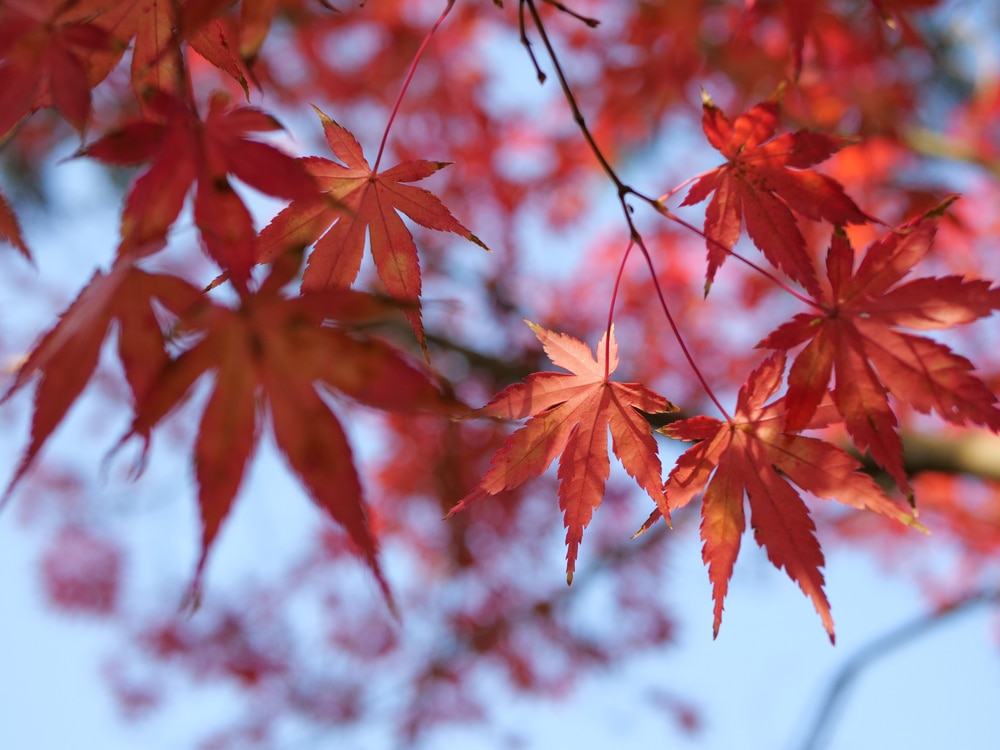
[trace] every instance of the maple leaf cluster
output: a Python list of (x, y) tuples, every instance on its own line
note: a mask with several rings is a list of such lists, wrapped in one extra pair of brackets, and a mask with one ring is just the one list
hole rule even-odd
[[(38, 378), (30, 440), (7, 490), (8, 497), (93, 375), (106, 336), (116, 326), (119, 358), (130, 386), (135, 415), (130, 433), (145, 440), (204, 374), (215, 373), (215, 387), (202, 416), (193, 452), (203, 527), (202, 550), (191, 594), (196, 594), (205, 560), (223, 520), (227, 517), (259, 435), (258, 410), (266, 407), (277, 444), (309, 495), (344, 529), (391, 599), (377, 559), (377, 545), (347, 437), (325, 391), (384, 411), (454, 413), (461, 404), (444, 390), (436, 376), (381, 339), (361, 334), (358, 326), (402, 308), (424, 346), (419, 304), (420, 272), (415, 245), (397, 210), (434, 229), (455, 232), (485, 248), (432, 193), (408, 186), (446, 165), (415, 160), (376, 174), (351, 134), (317, 109), (331, 148), (344, 165), (318, 157), (298, 159), (252, 135), (282, 129), (275, 117), (253, 106), (235, 106), (227, 91), (212, 90), (203, 116), (189, 79), (189, 52), (196, 52), (250, 93), (243, 72), (258, 51), (277, 6), (244, 3), (239, 46), (216, 19), (230, 3), (10, 3), (0, 13), (4, 113), (0, 133), (10, 135), (21, 120), (50, 103), (81, 133), (91, 121), (91, 88), (105, 78), (131, 43), (131, 86), (139, 111), (76, 153), (116, 167), (148, 167), (133, 180), (122, 210), (121, 240), (110, 272), (99, 271), (26, 358), (4, 400)], [(194, 218), (204, 251), (239, 295), (236, 307), (211, 302), (200, 289), (179, 276), (142, 269), (144, 259), (163, 250), (191, 192)], [(231, 178), (263, 193), (292, 203), (261, 234)], [(376, 297), (352, 290), (367, 237), (388, 297)], [(0, 197), (0, 234), (30, 259), (17, 217)], [(315, 242), (298, 297), (287, 297), (281, 290), (295, 279), (302, 250)], [(271, 264), (271, 272), (255, 285), (250, 276), (259, 264)]]
[[(475, 570), (474, 535), (467, 517), (536, 485), (559, 457), (554, 489), (565, 530), (567, 582), (574, 581), (585, 531), (613, 488), (609, 447), (654, 509), (640, 532), (700, 499), (702, 554), (713, 591), (715, 634), (748, 521), (756, 541), (812, 601), (832, 641), (834, 632), (810, 495), (915, 527), (920, 498), (904, 460), (901, 426), (912, 411), (1000, 432), (996, 384), (944, 343), (919, 332), (950, 330), (987, 317), (1000, 306), (1000, 289), (966, 272), (908, 278), (919, 262), (939, 260), (932, 251), (953, 199), (884, 207), (834, 170), (866, 136), (904, 138), (885, 122), (887, 107), (914, 95), (902, 79), (875, 95), (856, 92), (863, 76), (897, 53), (880, 18), (900, 19), (902, 47), (917, 45), (900, 3), (871, 3), (869, 23), (842, 16), (827, 3), (641, 4), (621, 9), (622, 38), (598, 50), (588, 34), (594, 23), (559, 3), (520, 2), (516, 19), (496, 4), (447, 3), (429, 32), (395, 1), (337, 13), (322, 1), (18, 0), (0, 6), (0, 140), (29, 147), (33, 127), (48, 113), (80, 138), (75, 156), (129, 172), (116, 249), (22, 361), (3, 400), (36, 383), (29, 438), (5, 495), (17, 488), (95, 374), (107, 339), (114, 338), (131, 408), (127, 435), (147, 445), (202, 381), (211, 381), (193, 439), (192, 460), (202, 529), (192, 595), (197, 601), (202, 574), (265, 428), (302, 487), (373, 574), (387, 601), (394, 600), (379, 559), (380, 527), (406, 534), (406, 512), (377, 523), (349, 436), (349, 411), (358, 405), (388, 414), (387, 429), (401, 445), (386, 465), (423, 475), (381, 483), (383, 494), (435, 487), (451, 528), (449, 564)], [(586, 293), (511, 298), (519, 251), (510, 220), (525, 207), (547, 209), (553, 226), (574, 218), (594, 162), (616, 186), (629, 249), (615, 248), (607, 275), (592, 269)], [(425, 278), (468, 286), (452, 256), (420, 246), (427, 237), (457, 237), (485, 250), (487, 245), (451, 212), (476, 216), (492, 202), (504, 252), (488, 257), (484, 288), (497, 332), (529, 307), (552, 327), (528, 323), (551, 363), (567, 372), (540, 371), (535, 354), (501, 362), (453, 336), (465, 311), (426, 322)], [(734, 82), (733, 119), (705, 93), (700, 116), (705, 139), (726, 161), (654, 199), (623, 183), (601, 142), (642, 146), (705, 70)], [(462, 52), (486, 28), (522, 38), (540, 79), (545, 75), (533, 49), (545, 49), (579, 131), (569, 137), (533, 111), (504, 120), (481, 105), (490, 77)], [(702, 300), (737, 263), (752, 269), (747, 296), (783, 295), (755, 351), (722, 353), (708, 366), (711, 340), (688, 348), (692, 314), (725, 328)], [(512, 620), (496, 603), (516, 599), (551, 626), (550, 604), (497, 581), (501, 597), (447, 616), (474, 652), (500, 651), (515, 683), (543, 683), (511, 638)], [(284, 126), (261, 103), (333, 101), (337, 120), (313, 104), (330, 155), (295, 156), (277, 145)], [(118, 559), (93, 555), (104, 581), (92, 593), (72, 593), (79, 582), (48, 560), (53, 598), (82, 609), (113, 610)], [(559, 62), (553, 40), (595, 53), (605, 85), (576, 92)], [(214, 279), (162, 271), (164, 259), (180, 258), (186, 205)], [(330, 62), (326, 50), (374, 20), (384, 33), (371, 56)], [(16, 205), (0, 197), (0, 238), (32, 260)], [(632, 217), (640, 205), (696, 243), (652, 242)], [(368, 119), (383, 104), (387, 120), (378, 150), (368, 154), (346, 123)], [(504, 147), (551, 144), (527, 177), (505, 163)], [(454, 180), (435, 193), (418, 186), (450, 163), (422, 158), (433, 146), (455, 156)], [(225, 667), (249, 685), (283, 671), (255, 653), (250, 662)], [(229, 615), (200, 636), (205, 643), (244, 637), (239, 619)], [(780, 15), (782, 39), (748, 55), (771, 13)], [(664, 470), (656, 434), (693, 445)], [(251, 208), (251, 190), (282, 203), (262, 228)], [(692, 386), (676, 406), (647, 385), (681, 379)], [(613, 319), (631, 351), (625, 366), (643, 383), (611, 380), (621, 364)], [(455, 445), (430, 481), (436, 441), (426, 435), (450, 435)], [(699, 23), (708, 10), (730, 37), (702, 40)], [(896, 484), (887, 494), (863, 467), (863, 453)], [(637, 282), (624, 269), (632, 252), (645, 258), (649, 274)], [(172, 654), (179, 632), (165, 627), (152, 651)], [(449, 681), (449, 669), (436, 664), (420, 678), (438, 688)], [(604, 330), (595, 348), (558, 330)], [(653, 615), (645, 642), (663, 642), (669, 627)], [(471, 409), (457, 394), (496, 393), (482, 408)], [(707, 200), (700, 231), (680, 215)], [(292, 43), (268, 55), (275, 24)], [(445, 379), (448, 357), (460, 359), (455, 387)], [(739, 392), (730, 416), (716, 392)], [(764, 261), (741, 255), (744, 232)], [(439, 425), (423, 434), (410, 423), (418, 417)], [(702, 402), (713, 403), (722, 418), (697, 414)], [(806, 310), (775, 321), (791, 300)], [(840, 123), (857, 121), (858, 135), (839, 135)], [(611, 297), (607, 307), (590, 303), (596, 290)], [(690, 184), (675, 213), (666, 203)], [(586, 659), (586, 644), (574, 642), (573, 658)], [(862, 254), (851, 245), (866, 236), (873, 240)], [(894, 226), (875, 216), (914, 217)]]

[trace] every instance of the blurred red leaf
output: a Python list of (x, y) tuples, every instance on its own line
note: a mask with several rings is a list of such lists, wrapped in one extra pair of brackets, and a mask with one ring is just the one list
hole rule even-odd
[(118, 353), (134, 398), (141, 399), (167, 357), (165, 343), (154, 302), (158, 303), (178, 317), (202, 300), (201, 292), (180, 278), (165, 274), (149, 274), (124, 261), (115, 265), (108, 274), (97, 272), (51, 330), (42, 336), (19, 369), (13, 383), (0, 402), (8, 399), (37, 375), (40, 380), (35, 394), (31, 439), (8, 487), (4, 500), (24, 475), (48, 438), (80, 395), (96, 368), (101, 348), (113, 323), (118, 325)]
[(33, 258), (23, 238), (19, 221), (2, 194), (0, 194), (0, 237), (6, 240), (21, 252), (29, 261)]
[(44, 587), (51, 603), (62, 610), (73, 613), (107, 616), (116, 610), (123, 562), (121, 551), (117, 545), (80, 528), (66, 528), (53, 539), (41, 562)]
[(203, 530), (201, 552), (191, 592), (197, 598), (203, 566), (223, 520), (227, 518), (260, 433), (259, 409), (266, 404), (277, 446), (316, 504), (347, 531), (358, 552), (373, 571), (388, 601), (392, 601), (377, 558), (378, 547), (348, 441), (340, 421), (322, 394), (329, 391), (375, 408), (407, 412), (451, 412), (460, 405), (442, 392), (430, 378), (386, 343), (334, 325), (366, 312), (368, 296), (347, 289), (309, 293), (290, 299), (280, 293), (299, 268), (285, 255), (255, 292), (243, 294), (236, 309), (208, 302), (178, 323), (179, 332), (196, 336), (198, 341), (162, 367), (150, 389), (139, 401), (130, 433), (145, 436), (183, 401), (195, 382), (212, 371), (216, 380), (200, 421), (193, 451)]
[(270, 145), (246, 138), (247, 133), (278, 130), (282, 127), (273, 117), (254, 107), (232, 107), (227, 95), (218, 91), (210, 97), (208, 114), (203, 121), (190, 103), (161, 91), (149, 97), (150, 118), (130, 121), (83, 149), (80, 153), (117, 166), (134, 166), (151, 160), (152, 166), (134, 182), (127, 198), (122, 222), (123, 254), (144, 254), (151, 243), (160, 242), (178, 215), (192, 183), (196, 183), (194, 214), (208, 253), (240, 288), (244, 288), (257, 257), (256, 234), (249, 212), (229, 182), (228, 173), (266, 194), (291, 200), (315, 195), (315, 185), (299, 162)]
[[(107, 75), (124, 49), (105, 29), (88, 19), (77, 3), (69, 3), (58, 0), (6, 0), (0, 7), (0, 105), (0, 138), (6, 135), (22, 118), (41, 106), (52, 103), (77, 131), (84, 131), (91, 114), (91, 88)], [(96, 0), (79, 4), (96, 10)]]

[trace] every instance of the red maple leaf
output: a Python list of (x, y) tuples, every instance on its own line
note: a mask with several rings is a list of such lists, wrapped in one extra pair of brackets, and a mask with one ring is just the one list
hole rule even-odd
[(867, 222), (868, 218), (845, 193), (841, 185), (829, 177), (805, 168), (823, 161), (851, 142), (846, 139), (805, 131), (774, 136), (779, 110), (777, 102), (771, 100), (758, 104), (731, 122), (708, 96), (704, 95), (702, 125), (709, 142), (727, 158), (728, 162), (702, 176), (691, 188), (681, 205), (691, 205), (701, 202), (714, 192), (706, 211), (704, 230), (707, 239), (708, 263), (706, 290), (738, 239), (744, 222), (750, 237), (772, 265), (781, 269), (810, 292), (818, 291), (815, 270), (793, 212), (837, 225)]
[(699, 442), (680, 457), (663, 488), (666, 496), (641, 531), (661, 516), (683, 506), (704, 490), (701, 512), (702, 557), (708, 568), (715, 603), (713, 631), (718, 635), (725, 597), (745, 528), (744, 494), (749, 501), (754, 537), (776, 567), (783, 568), (813, 602), (830, 637), (834, 639), (833, 623), (820, 569), (825, 562), (806, 506), (792, 484), (818, 497), (835, 500), (855, 508), (870, 510), (923, 529), (902, 507), (887, 499), (871, 477), (856, 471), (862, 464), (832, 443), (784, 431), (786, 399), (765, 405), (781, 384), (785, 366), (784, 354), (776, 353), (754, 371), (740, 390), (732, 422), (701, 416), (679, 421), (659, 430), (676, 439)]
[(58, 0), (6, 0), (0, 7), (0, 137), (6, 135), (21, 118), (38, 108), (51, 103), (79, 132), (84, 129), (91, 115), (91, 88), (106, 76), (125, 49), (103, 28), (86, 18), (87, 8), (96, 12), (96, 2), (69, 3)]
[(598, 343), (596, 360), (584, 343), (566, 335), (554, 333), (528, 322), (553, 363), (574, 373), (538, 372), (502, 391), (476, 414), (502, 419), (530, 419), (522, 428), (513, 433), (491, 459), (491, 465), (477, 487), (452, 509), (450, 516), (478, 499), (509, 490), (543, 473), (559, 453), (559, 497), (567, 533), (567, 579), (571, 584), (582, 534), (603, 497), (604, 488), (610, 469), (606, 437), (609, 427), (614, 451), (626, 470), (660, 507), (667, 507), (662, 490), (661, 466), (651, 428), (637, 410), (652, 414), (676, 411), (678, 407), (640, 384), (612, 382), (608, 377), (618, 366), (617, 345), (612, 331)]
[(797, 80), (802, 70), (803, 62), (803, 54), (806, 35), (810, 29), (819, 4), (817, 0), (786, 0), (785, 7), (788, 19), (788, 31), (792, 45), (792, 53), (794, 74)]
[(277, 447), (317, 505), (346, 530), (361, 557), (369, 564), (390, 603), (389, 589), (378, 564), (377, 546), (349, 442), (336, 415), (323, 394), (344, 396), (367, 406), (399, 412), (454, 412), (463, 407), (440, 390), (428, 376), (383, 341), (351, 332), (349, 325), (388, 308), (385, 302), (350, 289), (307, 293), (288, 299), (279, 292), (296, 274), (300, 264), (289, 262), (288, 255), (278, 261), (255, 292), (241, 292), (239, 307), (233, 308), (207, 302), (177, 323), (177, 332), (195, 337), (197, 342), (164, 365), (138, 405), (129, 435), (146, 435), (183, 401), (195, 382), (210, 371), (216, 380), (200, 420), (193, 457), (203, 527), (201, 552), (191, 592), (196, 602), (205, 561), (223, 520), (227, 517), (260, 433), (258, 417), (265, 402)]
[(889, 393), (926, 414), (933, 411), (954, 424), (976, 423), (1000, 430), (1000, 415), (995, 394), (972, 373), (973, 364), (932, 339), (901, 332), (899, 327), (926, 330), (941, 329), (972, 322), (1000, 308), (1000, 290), (983, 281), (951, 276), (941, 278), (925, 277), (898, 284), (916, 263), (930, 250), (938, 217), (946, 204), (894, 230), (868, 248), (856, 272), (854, 252), (843, 233), (835, 231), (827, 258), (828, 288), (815, 296), (817, 312), (800, 314), (768, 335), (758, 346), (782, 351), (809, 342), (794, 360), (789, 375), (786, 428), (795, 432), (808, 422), (828, 390), (831, 374), (835, 374), (834, 402), (858, 448), (882, 465), (905, 492), (912, 494), (903, 465), (901, 442), (896, 430), (897, 420), (888, 399)]
[(375, 173), (364, 157), (362, 148), (350, 132), (314, 107), (322, 122), (327, 142), (340, 163), (319, 157), (308, 157), (302, 161), (327, 195), (296, 201), (278, 215), (260, 234), (260, 262), (268, 262), (292, 247), (304, 247), (316, 242), (303, 278), (302, 290), (343, 287), (352, 285), (360, 269), (367, 234), (378, 275), (389, 295), (408, 305), (407, 316), (422, 345), (424, 340), (419, 305), (421, 279), (417, 249), (399, 213), (428, 228), (455, 233), (486, 249), (485, 245), (455, 218), (433, 193), (405, 184), (425, 179), (448, 164), (443, 162), (409, 161), (382, 172)]
[[(802, 71), (804, 46), (806, 37), (812, 26), (814, 18), (818, 10), (819, 0), (784, 0), (784, 8), (787, 20), (786, 24), (792, 61), (793, 77), (797, 80)], [(755, 0), (745, 0), (744, 11), (748, 22), (755, 11), (764, 14), (774, 9), (770, 3), (759, 3)], [(747, 37), (748, 41), (752, 41), (754, 29), (749, 27), (739, 28), (739, 35)]]
[(123, 47), (132, 42), (131, 83), (139, 103), (145, 107), (146, 102), (160, 90), (180, 95), (187, 89), (181, 43), (186, 42), (204, 58), (238, 82), (246, 93), (248, 89), (246, 69), (234, 54), (220, 25), (210, 21), (232, 1), (223, 3), (168, 0), (120, 0), (98, 15), (94, 22), (111, 32)]
[(6, 400), (38, 375), (40, 380), (36, 391), (30, 442), (9, 485), (5, 499), (30, 466), (44, 444), (81, 393), (95, 370), (103, 343), (113, 324), (117, 324), (118, 353), (134, 398), (138, 400), (143, 395), (159, 369), (168, 359), (154, 301), (178, 317), (202, 300), (201, 291), (176, 276), (147, 273), (122, 260), (106, 274), (97, 272), (61, 317), (58, 323), (37, 342), (16, 375), (14, 382), (1, 401)]
[(0, 237), (10, 243), (22, 253), (28, 260), (32, 260), (31, 254), (23, 238), (19, 222), (16, 216), (5, 199), (0, 193)]
[[(243, 61), (250, 64), (255, 60), (277, 14), (281, 11), (287, 11), (278, 0), (241, 0), (240, 5), (239, 21), (236, 25), (239, 41), (239, 54)], [(181, 9), (180, 32), (187, 37), (200, 32), (212, 25), (210, 21), (217, 18), (233, 5), (233, 0), (188, 0)], [(321, 5), (330, 11), (339, 12), (326, 0), (317, 0), (317, 4)], [(301, 17), (305, 12), (304, 4), (294, 10), (297, 19), (301, 22)]]
[[(248, 63), (255, 61), (262, 46), (270, 31), (272, 22), (280, 10), (285, 10), (279, 7), (279, 0), (243, 0), (240, 7), (239, 30), (239, 52), (242, 59)], [(331, 4), (329, 0), (316, 0), (317, 4), (334, 14), (341, 12)], [(297, 12), (302, 13), (304, 9), (297, 9)]]
[(149, 97), (150, 119), (132, 120), (82, 150), (81, 154), (124, 167), (152, 161), (150, 168), (135, 181), (126, 200), (122, 224), (123, 253), (145, 252), (142, 248), (161, 241), (179, 213), (192, 183), (197, 183), (194, 205), (195, 220), (209, 254), (239, 287), (244, 287), (257, 257), (256, 234), (250, 214), (228, 180), (230, 173), (253, 188), (274, 196), (292, 200), (316, 195), (315, 185), (298, 160), (265, 143), (248, 139), (247, 133), (278, 130), (282, 127), (273, 117), (254, 107), (232, 107), (227, 95), (218, 91), (210, 97), (208, 114), (203, 121), (190, 103), (161, 91)]

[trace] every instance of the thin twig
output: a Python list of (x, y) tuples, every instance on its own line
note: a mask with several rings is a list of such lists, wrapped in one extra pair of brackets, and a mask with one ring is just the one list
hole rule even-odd
[(571, 109), (573, 118), (595, 157), (608, 177), (613, 181), (618, 190), (619, 196), (623, 198), (630, 193), (636, 192), (622, 182), (598, 145), (585, 121), (584, 117), (566, 77), (539, 13), (533, 0), (522, 0), (522, 7), (526, 4), (532, 17), (533, 22), (545, 47), (557, 76), (565, 98)]
[(557, 0), (543, 0), (543, 1), (559, 10), (584, 23), (591, 28), (596, 28), (600, 22), (596, 19), (585, 16), (569, 8), (561, 2)]
[(802, 750), (821, 750), (826, 745), (848, 690), (859, 676), (876, 662), (902, 646), (957, 616), (983, 604), (1000, 602), (1000, 590), (992, 589), (978, 592), (944, 608), (921, 616), (878, 637), (866, 645), (843, 664), (827, 691), (805, 740), (798, 747)]
[[(630, 232), (630, 242), (639, 247), (646, 261), (655, 290), (666, 318), (688, 364), (707, 395), (730, 423), (731, 418), (714, 393), (691, 354), (669, 309), (650, 254), (632, 218), (632, 209), (627, 200), (628, 195), (633, 195), (651, 204), (667, 217), (671, 215), (662, 204), (642, 194), (623, 182), (597, 143), (587, 124), (536, 7), (534, 0), (521, 0), (522, 17), (524, 5), (528, 7), (535, 27), (545, 47), (575, 122), (593, 154), (607, 176), (615, 185), (624, 216)], [(610, 321), (607, 331), (610, 338)]]
[(519, 19), (520, 41), (526, 50), (533, 65), (536, 71), (537, 79), (541, 85), (547, 80), (547, 76), (541, 68), (536, 57), (530, 40), (527, 35), (526, 31), (524, 11), (526, 0), (520, 0), (518, 12)]

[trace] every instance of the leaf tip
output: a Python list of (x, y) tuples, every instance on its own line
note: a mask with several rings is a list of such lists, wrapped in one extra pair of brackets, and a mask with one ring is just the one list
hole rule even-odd
[(665, 519), (669, 528), (673, 529), (669, 513), (664, 514), (659, 507), (657, 507), (642, 525), (639, 530), (634, 533), (631, 538), (634, 540), (645, 533), (661, 518)]
[(481, 486), (477, 486), (467, 494), (453, 506), (442, 519), (447, 520), (453, 517), (473, 503), (489, 495)]
[(310, 103), (310, 105), (319, 117), (322, 123), (332, 122), (332, 118), (325, 114), (316, 104)]
[(179, 613), (191, 617), (197, 612), (201, 605), (203, 592), (201, 577), (201, 572), (202, 564), (199, 562), (199, 570), (195, 573), (195, 578), (189, 585), (183, 597), (179, 606)]
[(388, 583), (380, 570), (376, 570), (375, 573), (380, 590), (382, 592), (385, 603), (394, 622), (398, 625), (402, 625), (402, 616)]
[(2, 496), (0, 496), (0, 511), (1, 513), (8, 503), (11, 496), (14, 488), (13, 479), (11, 485), (10, 483)]
[(781, 80), (768, 100), (776, 104), (780, 104), (782, 101), (786, 91), (788, 82), (785, 80)]
[(473, 233), (469, 232), (464, 236), (469, 240), (489, 253), (493, 252), (484, 242)]
[(942, 216), (961, 196), (957, 194), (949, 195), (936, 206), (925, 213), (925, 218), (936, 218)]

